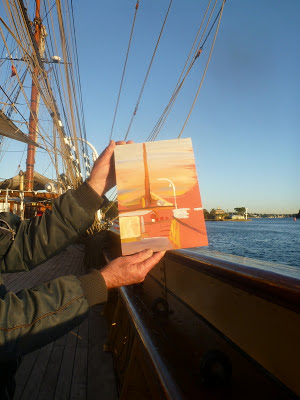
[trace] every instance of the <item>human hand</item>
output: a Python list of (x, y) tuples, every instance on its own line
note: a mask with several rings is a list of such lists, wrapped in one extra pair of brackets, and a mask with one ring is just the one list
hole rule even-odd
[(95, 162), (89, 178), (87, 180), (90, 186), (101, 196), (109, 190), (116, 185), (115, 171), (113, 155), (114, 150), (116, 145), (122, 145), (135, 143), (132, 141), (116, 141), (111, 140), (109, 144), (104, 151), (103, 151)]
[(109, 289), (132, 284), (143, 282), (147, 274), (161, 259), (164, 255), (165, 251), (155, 253), (154, 254), (152, 250), (148, 249), (132, 255), (116, 258), (100, 271), (105, 281), (107, 288)]

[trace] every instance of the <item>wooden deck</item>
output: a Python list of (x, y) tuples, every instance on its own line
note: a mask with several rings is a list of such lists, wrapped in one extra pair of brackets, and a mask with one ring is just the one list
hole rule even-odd
[[(76, 400), (91, 400), (98, 399), (113, 400), (117, 399), (117, 394), (111, 354), (102, 351), (107, 335), (107, 329), (105, 321), (102, 315), (102, 306), (97, 306), (89, 311), (89, 317), (78, 327), (59, 339), (25, 356), (16, 375), (17, 386), (14, 400), (65, 400), (69, 399)], [(25, 288), (30, 288), (57, 277), (70, 274), (81, 275), (84, 270), (84, 246), (75, 245), (68, 248), (47, 262), (31, 271), (14, 274), (5, 274), (3, 277), (8, 290), (16, 292)]]

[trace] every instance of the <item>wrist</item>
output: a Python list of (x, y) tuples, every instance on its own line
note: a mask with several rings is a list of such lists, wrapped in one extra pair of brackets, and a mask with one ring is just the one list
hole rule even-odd
[(112, 283), (111, 277), (109, 272), (104, 269), (100, 271), (101, 274), (104, 281), (106, 285), (106, 288), (109, 289), (113, 288), (114, 287)]
[(94, 181), (93, 179), (89, 178), (88, 178), (86, 182), (87, 182), (92, 189), (100, 196), (103, 196), (104, 194), (104, 186)]
[(78, 278), (81, 284), (84, 296), (85, 296), (88, 302), (89, 306), (91, 306), (105, 302), (107, 299), (107, 289), (105, 281), (102, 275), (99, 271), (95, 270), (91, 270), (90, 272)]
[(81, 207), (87, 212), (92, 215), (94, 215), (97, 210), (102, 207), (104, 203), (104, 199), (100, 196), (98, 194), (90, 185), (86, 180), (82, 185), (81, 185), (73, 192), (73, 196)]

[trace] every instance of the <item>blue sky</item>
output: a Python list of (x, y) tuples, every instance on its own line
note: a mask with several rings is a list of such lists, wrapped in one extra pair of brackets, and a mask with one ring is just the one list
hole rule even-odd
[[(183, 135), (192, 138), (203, 205), (207, 209), (219, 207), (228, 210), (242, 206), (248, 207), (248, 212), (296, 213), (300, 207), (299, 161), (300, 135), (299, 121), (300, 89), (299, 69), (300, 59), (299, 45), (300, 41), (300, 2), (296, 0), (287, 1), (265, 0), (239, 1), (227, 0), (212, 58), (197, 101)], [(134, 13), (135, 0), (101, 1), (88, 2), (73, 1), (75, 16), (77, 20), (77, 36), (85, 114), (88, 138), (100, 151), (108, 142)], [(130, 134), (129, 138), (137, 142), (145, 141), (170, 98), (202, 18), (207, 2), (174, 0)], [(141, 0), (136, 22), (113, 138), (124, 139), (156, 42), (170, 0), (153, 1)], [(158, 138), (162, 140), (177, 138), (188, 113), (200, 81), (208, 54), (205, 48), (187, 79), (173, 108)]]
[[(194, 110), (182, 136), (192, 138), (195, 154), (203, 205), (208, 209), (219, 207), (230, 210), (243, 205), (253, 212), (297, 212), (300, 207), (299, 157), (300, 139), (299, 115), (300, 95), (299, 62), (300, 27), (299, 23), (300, 1), (228, 1), (225, 7), (216, 43), (210, 64)], [(75, 11), (80, 17), (80, 23), (78, 27), (79, 47), (87, 126), (90, 140), (100, 148), (109, 137), (134, 10), (134, 1), (123, 0), (111, 2), (96, 2), (92, 5), (76, 5)], [(129, 137), (137, 142), (145, 140), (166, 105), (177, 80), (203, 14), (202, 1), (176, 1), (173, 4)], [(122, 140), (127, 129), (160, 29), (169, 1), (150, 2), (141, 0), (139, 9), (113, 138)], [(190, 107), (202, 74), (203, 63), (194, 67), (158, 139), (177, 138)]]

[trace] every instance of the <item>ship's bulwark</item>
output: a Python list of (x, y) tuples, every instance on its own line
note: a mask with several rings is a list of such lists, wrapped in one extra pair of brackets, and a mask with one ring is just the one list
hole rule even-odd
[[(199, 253), (189, 250), (167, 252), (161, 262), (152, 269), (142, 284), (120, 289), (117, 295), (111, 297), (106, 309), (110, 328), (107, 346), (114, 356), (120, 399), (140, 398), (147, 399), (193, 399), (200, 398), (221, 400), (226, 399), (243, 400), (278, 398), (285, 400), (295, 399), (295, 393), (300, 394), (297, 363), (300, 356), (298, 342), (300, 301), (297, 290), (300, 280), (280, 274), (280, 270), (274, 263), (272, 273), (265, 268), (269, 263), (199, 249)], [(115, 235), (115, 249), (110, 238), (111, 247), (108, 256), (119, 250), (120, 242)]]

